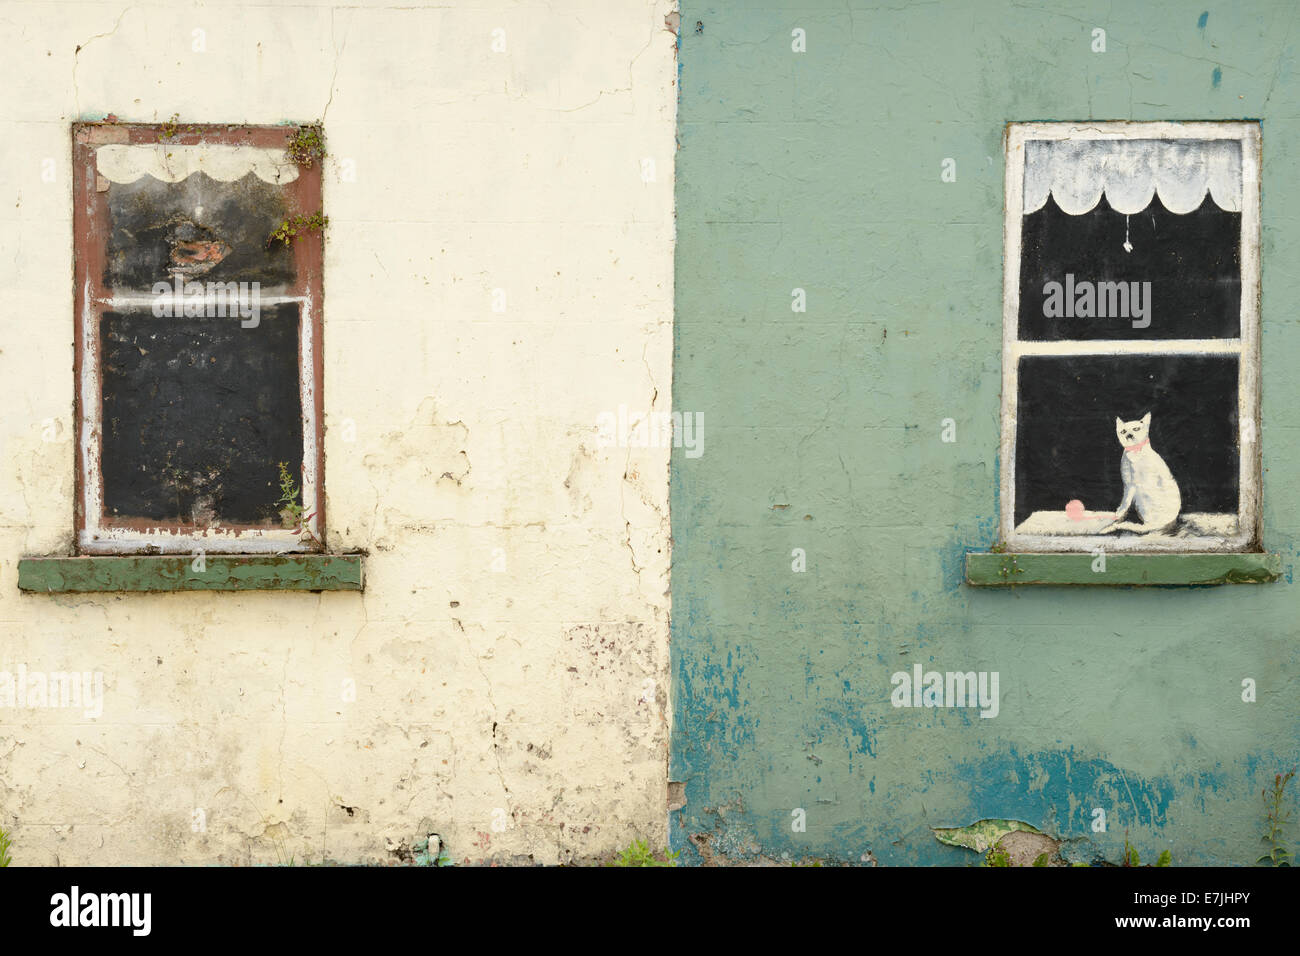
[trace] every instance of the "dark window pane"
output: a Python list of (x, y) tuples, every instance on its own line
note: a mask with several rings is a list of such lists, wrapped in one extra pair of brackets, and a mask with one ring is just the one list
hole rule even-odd
[(116, 293), (149, 293), (156, 282), (171, 282), (177, 270), (192, 280), (259, 282), (264, 295), (284, 289), (295, 280), (294, 258), (288, 245), (280, 241), (267, 241), (288, 214), (285, 187), (265, 182), (252, 173), (232, 182), (220, 182), (199, 171), (176, 183), (162, 182), (148, 174), (129, 184), (112, 183), (108, 191), (110, 226), (103, 282)]
[[(1051, 195), (1041, 209), (1023, 217), (1019, 315), (1019, 337), (1024, 340), (1121, 340), (1237, 338), (1240, 330), (1240, 253), (1241, 214), (1221, 210), (1208, 194), (1198, 210), (1181, 216), (1167, 211), (1156, 194), (1144, 212), (1128, 217), (1111, 209), (1104, 195), (1093, 210), (1078, 216), (1062, 212)], [(1043, 291), (1049, 282), (1061, 285), (1061, 310), (1051, 302), (1055, 293)], [(1090, 294), (1092, 317), (1077, 317), (1077, 306), (1087, 307)], [(1098, 290), (1096, 283), (1124, 283), (1124, 289), (1108, 287)], [(1145, 316), (1138, 315), (1137, 302), (1150, 306)], [(1073, 283), (1075, 294), (1066, 297), (1066, 283)], [(1066, 301), (1076, 316), (1064, 316)], [(1045, 317), (1045, 307), (1061, 316)], [(1125, 251), (1126, 230), (1131, 251)]]
[(1234, 356), (1095, 356), (1025, 357), (1020, 360), (1015, 462), (1016, 491), (1015, 521), (1018, 526), (1035, 511), (1062, 512), (1070, 500), (1080, 500), (1088, 511), (1113, 511), (1122, 501), (1121, 459), (1124, 450), (1116, 434), (1115, 418), (1133, 421), (1150, 412), (1150, 447), (1163, 458), (1178, 485), (1182, 500), (1182, 513), (1236, 514), (1238, 510), (1238, 359)]
[(276, 500), (279, 496), (276, 462), (285, 461), (297, 483), (301, 474), (303, 439), (298, 357), (299, 317), (297, 305), (263, 306), (256, 328), (243, 328), (239, 318), (156, 318), (150, 311), (106, 312), (100, 318), (103, 382), (103, 440), (102, 463), (106, 519), (141, 518), (167, 522), (190, 522), (197, 514), (213, 513), (222, 523), (279, 523)]

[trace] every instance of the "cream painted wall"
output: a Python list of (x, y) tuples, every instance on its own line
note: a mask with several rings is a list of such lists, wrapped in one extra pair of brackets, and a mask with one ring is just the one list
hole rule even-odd
[[(666, 818), (668, 583), (668, 448), (601, 447), (596, 424), (601, 413), (670, 409), (675, 57), (667, 0), (454, 3), (450, 9), (403, 0), (400, 8), (380, 5), (9, 3), (0, 8), (8, 55), (0, 61), (0, 285), (7, 307), (0, 344), (0, 669), (102, 671), (105, 712), (0, 709), (0, 825), (12, 832), (15, 864), (366, 862), (392, 861), (433, 832), (456, 862), (593, 860), (638, 836), (662, 845)], [(366, 593), (31, 596), (16, 589), (19, 556), (70, 553), (74, 494), (70, 122), (115, 113), (123, 122), (325, 122), (331, 156), (325, 168), (325, 446), (330, 549), (368, 551)], [(492, 311), (494, 289), (505, 290), (506, 312)], [(356, 702), (343, 700), (344, 681), (356, 681)]]

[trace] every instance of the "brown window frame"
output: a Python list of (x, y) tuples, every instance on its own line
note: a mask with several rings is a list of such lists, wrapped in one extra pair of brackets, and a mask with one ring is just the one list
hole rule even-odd
[[(299, 481), (303, 504), (310, 514), (297, 530), (225, 522), (215, 529), (143, 519), (116, 519), (105, 516), (102, 469), (102, 381), (99, 314), (116, 303), (112, 291), (103, 284), (109, 223), (108, 185), (97, 170), (97, 151), (105, 145), (150, 145), (163, 149), (180, 146), (223, 145), (284, 150), (298, 128), (293, 126), (183, 125), (76, 123), (72, 125), (73, 203), (76, 481), (75, 546), (78, 553), (267, 553), (325, 550), (325, 520), (323, 424), (323, 230), (300, 231), (291, 246), (298, 279), (279, 298), (300, 303), (298, 371), (303, 422), (303, 466)], [(307, 215), (322, 208), (322, 179), (320, 162), (297, 166), (296, 177), (284, 187), (293, 209)]]

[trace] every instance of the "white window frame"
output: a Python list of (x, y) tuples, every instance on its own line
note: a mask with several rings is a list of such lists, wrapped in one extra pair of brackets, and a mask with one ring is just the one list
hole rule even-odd
[[(1260, 455), (1259, 451), (1260, 341), (1259, 331), (1260, 275), (1260, 125), (1254, 122), (1008, 122), (1005, 133), (1004, 297), (1000, 467), (1000, 535), (1008, 551), (1045, 552), (1090, 552), (1100, 548), (1107, 552), (1237, 552), (1258, 550), (1260, 538)], [(1020, 341), (1019, 336), (1020, 277), (1026, 140), (1145, 139), (1239, 140), (1242, 156), (1240, 337), (1235, 339)], [(1234, 355), (1239, 357), (1238, 398), (1239, 498), (1237, 533), (1226, 536), (1162, 537), (1108, 534), (1069, 536), (1018, 534), (1015, 529), (1016, 438), (1019, 359), (1029, 355)]]
[[(83, 286), (81, 392), (85, 398), (80, 433), (85, 526), (79, 533), (79, 547), (87, 553), (136, 553), (155, 550), (161, 553), (189, 553), (200, 550), (212, 553), (272, 553), (309, 551), (311, 539), (291, 529), (211, 528), (186, 534), (163, 527), (139, 529), (105, 526), (100, 462), (102, 455), (102, 430), (101, 407), (102, 387), (98, 335), (100, 312), (128, 309), (151, 309), (157, 300), (148, 296), (94, 298), (87, 283)], [(313, 325), (310, 296), (262, 296), (258, 304), (263, 308), (292, 302), (299, 305), (299, 386), (303, 401), (303, 462), (301, 500), (310, 503), (320, 500), (317, 473), (317, 423), (315, 401)], [(318, 508), (302, 526), (318, 541), (321, 535)], [(176, 310), (171, 314), (183, 314), (186, 302), (169, 295), (159, 298)]]

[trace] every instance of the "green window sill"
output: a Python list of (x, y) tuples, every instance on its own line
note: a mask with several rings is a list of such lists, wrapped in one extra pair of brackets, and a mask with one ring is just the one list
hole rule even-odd
[(1088, 553), (968, 552), (966, 556), (966, 584), (983, 587), (1010, 587), (1028, 585), (1080, 586), (1208, 586), (1224, 584), (1270, 583), (1281, 577), (1281, 559), (1278, 553), (1186, 553), (1144, 554), (1110, 553), (1105, 556), (1105, 571), (1093, 571), (1094, 556)]
[(194, 570), (192, 555), (33, 557), (19, 559), (19, 589), (41, 593), (102, 592), (233, 591), (265, 590), (294, 591), (363, 590), (362, 556), (358, 554), (286, 554), (280, 555), (206, 554), (202, 571)]

